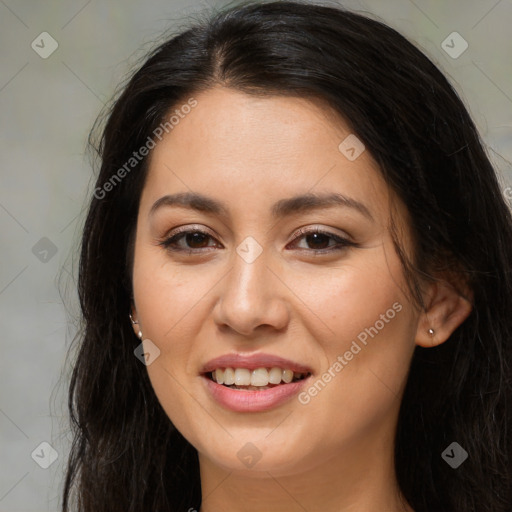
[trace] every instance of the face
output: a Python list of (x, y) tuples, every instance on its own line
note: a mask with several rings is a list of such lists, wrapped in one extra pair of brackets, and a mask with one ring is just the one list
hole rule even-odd
[[(396, 419), (413, 349), (418, 315), (406, 295), (406, 281), (389, 232), (390, 204), (394, 206), (406, 250), (411, 250), (406, 211), (383, 180), (369, 151), (360, 152), (353, 138), (339, 146), (351, 133), (349, 125), (317, 102), (291, 97), (257, 97), (219, 87), (196, 95), (197, 105), (153, 148), (147, 179), (142, 193), (137, 224), (133, 273), (135, 330), (141, 329), (147, 351), (161, 351), (146, 368), (157, 397), (174, 426), (197, 448), (202, 463), (230, 470), (249, 471), (249, 455), (260, 459), (253, 469), (283, 475), (314, 468), (336, 455), (354, 458), (393, 440)], [(212, 381), (212, 370), (219, 382), (236, 380), (242, 390)]]

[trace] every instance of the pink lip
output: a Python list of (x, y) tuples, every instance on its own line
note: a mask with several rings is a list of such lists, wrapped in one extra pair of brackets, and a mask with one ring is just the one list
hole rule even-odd
[(312, 373), (312, 370), (308, 367), (299, 363), (273, 355), (264, 353), (249, 355), (244, 355), (243, 354), (227, 354), (214, 358), (206, 363), (201, 370), (202, 374), (214, 371), (218, 368), (245, 368), (251, 370), (259, 368), (267, 368), (278, 367), (284, 369), (289, 369), (298, 373)]
[[(259, 391), (255, 390), (249, 391), (233, 389), (219, 384), (203, 375), (202, 380), (205, 384), (207, 391), (219, 404), (231, 410), (238, 412), (259, 412), (267, 410), (277, 406), (285, 402), (298, 393), (311, 376), (298, 381), (287, 384), (283, 383), (271, 388)], [(261, 365), (258, 367), (263, 367), (266, 365)]]

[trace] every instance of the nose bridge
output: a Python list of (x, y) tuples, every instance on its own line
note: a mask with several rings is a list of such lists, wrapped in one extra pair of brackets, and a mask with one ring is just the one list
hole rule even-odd
[(228, 274), (221, 289), (217, 310), (216, 321), (231, 326), (234, 330), (247, 335), (260, 325), (271, 325), (280, 330), (287, 321), (287, 309), (281, 288), (269, 268), (271, 264), (271, 251), (262, 247), (253, 237), (248, 237), (237, 246), (233, 257), (232, 270)]
[(225, 300), (233, 300), (234, 302), (231, 307), (236, 306), (241, 312), (244, 310), (256, 312), (260, 311), (262, 304), (270, 299), (267, 288), (270, 283), (270, 278), (271, 274), (267, 268), (269, 261), (269, 249), (265, 250), (253, 239), (245, 239), (236, 249), (236, 254), (233, 258), (233, 270), (231, 274), (225, 294)]

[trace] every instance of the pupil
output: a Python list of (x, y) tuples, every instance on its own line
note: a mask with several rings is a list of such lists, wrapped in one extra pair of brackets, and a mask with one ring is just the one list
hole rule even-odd
[[(313, 245), (314, 247), (312, 248), (324, 248), (328, 247), (329, 240), (329, 236), (319, 233), (313, 233), (308, 235), (307, 234), (306, 238), (308, 241), (308, 245)], [(311, 244), (311, 240), (313, 240), (313, 243)], [(322, 240), (323, 237), (323, 242)]]
[(193, 248), (200, 248), (208, 236), (201, 233), (196, 232), (194, 233), (190, 233), (186, 235), (186, 240), (187, 244)]

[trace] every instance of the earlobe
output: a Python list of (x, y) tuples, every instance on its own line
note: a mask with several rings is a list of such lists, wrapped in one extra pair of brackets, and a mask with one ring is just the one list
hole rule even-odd
[(469, 299), (462, 296), (458, 290), (447, 281), (436, 281), (429, 286), (429, 299), (426, 305), (426, 310), (421, 313), (418, 323), (415, 341), (417, 345), (427, 348), (439, 345), (445, 342), (451, 335), (466, 319), (470, 314), (472, 310), (472, 305)]

